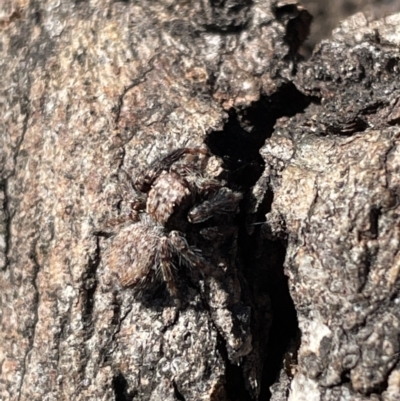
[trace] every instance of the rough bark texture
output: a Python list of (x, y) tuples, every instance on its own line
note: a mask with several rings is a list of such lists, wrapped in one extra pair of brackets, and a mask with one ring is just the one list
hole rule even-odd
[(400, 12), (400, 2), (396, 0), (339, 0), (333, 1), (303, 0), (302, 3), (313, 16), (314, 18), (309, 38), (305, 44), (306, 50), (311, 50), (323, 39), (331, 38), (333, 30), (339, 25), (341, 21), (359, 12), (363, 12), (366, 17), (371, 20), (376, 20)]
[[(153, 1), (149, 2), (83, 1), (68, 2), (20, 1), (1, 3), (1, 52), (0, 221), (0, 398), (6, 400), (266, 400), (398, 400), (400, 389), (399, 229), (400, 163), (399, 130), (399, 15), (369, 23), (361, 13), (344, 23), (330, 42), (323, 42), (309, 61), (301, 62), (296, 52), (308, 35), (311, 18), (307, 11), (291, 2), (249, 1)], [(226, 219), (224, 228), (207, 224), (207, 237), (183, 222), (183, 233), (216, 271), (208, 274), (178, 266), (177, 279), (181, 299), (179, 307), (162, 285), (140, 296), (116, 283), (107, 259), (118, 227), (110, 227), (109, 221), (124, 216), (141, 196), (130, 183), (155, 157), (181, 147), (205, 147), (214, 155), (211, 163), (231, 188), (244, 193), (239, 214)]]
[(400, 242), (399, 217), (400, 150), (398, 61), (399, 29), (400, 14), (369, 24), (362, 14), (357, 14), (334, 32), (333, 41), (320, 44), (309, 64), (301, 66), (294, 82), (298, 89), (320, 99), (301, 115), (277, 122), (274, 133), (261, 150), (268, 167), (263, 174), (274, 190), (274, 201), (267, 217), (267, 235), (283, 233), (288, 245), (285, 264), (302, 334), (296, 373), (292, 382), (290, 400), (364, 400), (371, 399), (398, 400), (400, 392), (399, 337), (400, 318), (399, 297)]

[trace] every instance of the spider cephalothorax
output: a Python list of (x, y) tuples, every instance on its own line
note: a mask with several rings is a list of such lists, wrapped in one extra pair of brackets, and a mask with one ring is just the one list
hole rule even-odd
[(173, 271), (180, 266), (205, 269), (208, 264), (201, 255), (201, 251), (187, 242), (185, 231), (193, 232), (193, 227), (213, 217), (228, 214), (236, 214), (242, 195), (226, 187), (224, 181), (210, 175), (205, 167), (209, 155), (207, 150), (199, 148), (180, 148), (155, 161), (134, 180), (134, 187), (145, 196), (144, 209), (137, 213), (134, 221), (123, 229), (114, 237), (110, 253), (110, 268), (118, 275), (121, 285), (141, 288), (155, 279), (162, 278), (172, 296), (177, 299), (178, 294)]

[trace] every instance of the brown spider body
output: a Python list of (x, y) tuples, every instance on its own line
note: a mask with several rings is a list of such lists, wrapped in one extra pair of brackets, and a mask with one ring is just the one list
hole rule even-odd
[(184, 238), (176, 231), (171, 231), (167, 234), (162, 225), (156, 223), (147, 216), (143, 214), (138, 222), (132, 224), (122, 229), (115, 238), (110, 253), (110, 266), (113, 270), (118, 272), (119, 281), (122, 287), (136, 287), (140, 289), (145, 287), (162, 276), (171, 295), (176, 299), (178, 295), (175, 283), (174, 274), (176, 267), (173, 262), (174, 255), (179, 256), (179, 264), (183, 264), (187, 266), (193, 266), (204, 263), (200, 255), (198, 250), (189, 246)]
[(151, 188), (153, 183), (163, 171), (167, 171), (171, 168), (173, 164), (180, 160), (184, 155), (191, 154), (201, 154), (206, 155), (207, 153), (206, 149), (196, 148), (179, 148), (160, 159), (156, 159), (155, 161), (151, 163), (149, 167), (137, 177), (134, 184), (137, 189), (142, 192), (148, 192)]
[(173, 298), (178, 299), (178, 293), (175, 281), (175, 271), (182, 266), (193, 268), (207, 269), (207, 263), (201, 255), (200, 251), (193, 246), (189, 245), (184, 235), (179, 229), (195, 232), (195, 225), (222, 214), (236, 214), (242, 195), (225, 187), (223, 182), (213, 177), (208, 177), (204, 169), (204, 160), (207, 153), (204, 149), (181, 148), (174, 151), (162, 158), (152, 163), (147, 170), (135, 179), (135, 188), (147, 195), (144, 211), (140, 212), (136, 221), (124, 228), (114, 237), (110, 252), (110, 269), (118, 275), (121, 286), (141, 289), (156, 280), (162, 279)]
[(163, 172), (155, 181), (148, 195), (146, 207), (146, 212), (157, 222), (161, 224), (166, 224), (168, 220), (176, 211), (177, 207), (180, 207), (188, 203), (191, 196), (191, 192), (189, 187), (185, 180), (175, 173), (169, 173)]

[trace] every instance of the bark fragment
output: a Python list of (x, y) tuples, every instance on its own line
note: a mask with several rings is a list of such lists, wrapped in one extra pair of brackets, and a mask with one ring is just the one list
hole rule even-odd
[(300, 90), (317, 96), (318, 100), (301, 115), (279, 121), (272, 136), (261, 150), (267, 166), (264, 172), (274, 190), (274, 200), (266, 219), (265, 234), (270, 237), (281, 236), (288, 242), (285, 269), (289, 278), (291, 294), (297, 311), (302, 338), (297, 357), (298, 362), (291, 386), (290, 400), (308, 399), (337, 400), (397, 399), (392, 390), (399, 364), (399, 267), (398, 252), (400, 241), (398, 225), (399, 211), (399, 192), (400, 130), (391, 118), (395, 112), (399, 90), (397, 76), (397, 54), (393, 54), (392, 47), (398, 40), (398, 15), (369, 24), (361, 13), (344, 23), (334, 34), (333, 42), (323, 42), (309, 62), (301, 66), (295, 81)]

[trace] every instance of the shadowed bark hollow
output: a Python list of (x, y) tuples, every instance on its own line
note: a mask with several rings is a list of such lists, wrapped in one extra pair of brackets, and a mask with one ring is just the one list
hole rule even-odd
[[(263, 0), (189, 1), (6, 1), (0, 5), (0, 89), (0, 400), (116, 400), (186, 401), (315, 400), (400, 400), (399, 211), (400, 182), (399, 107), (400, 14), (371, 22), (361, 13), (347, 20), (334, 32), (332, 40), (322, 42), (306, 63), (297, 53), (308, 34), (312, 18), (298, 3)], [(140, 227), (127, 217), (147, 214), (134, 208), (146, 198), (133, 183), (159, 157), (180, 148), (209, 149), (196, 185), (204, 178), (242, 196), (239, 209), (194, 225), (187, 220), (187, 206), (177, 209), (174, 223), (165, 223), (155, 248), (179, 231), (195, 256), (189, 262), (170, 245), (169, 251), (179, 299), (173, 299), (161, 276), (139, 293), (118, 283), (119, 267), (109, 261), (120, 233)], [(153, 242), (137, 240), (133, 230), (125, 248), (142, 255)], [(211, 200), (200, 189), (188, 202)], [(178, 177), (169, 171), (181, 185), (194, 189), (190, 178)], [(189, 170), (196, 156), (190, 155), (184, 171)], [(161, 256), (151, 252), (155, 268)]]

